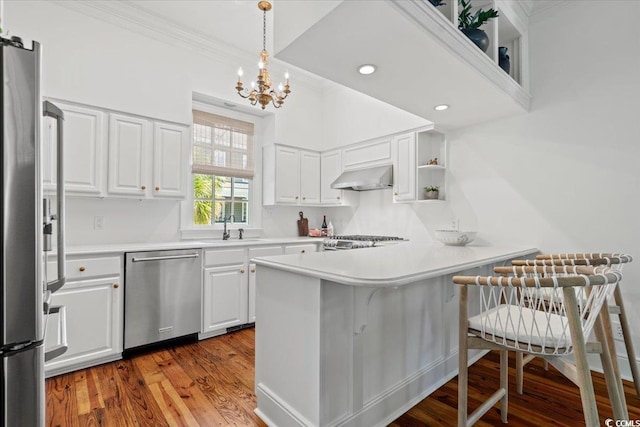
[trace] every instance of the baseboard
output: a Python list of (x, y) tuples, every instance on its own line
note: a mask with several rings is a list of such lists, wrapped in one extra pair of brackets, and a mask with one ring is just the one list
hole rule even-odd
[[(262, 383), (256, 384), (256, 394), (258, 402), (258, 407), (254, 411), (269, 427), (311, 427), (316, 425), (307, 419), (284, 401), (275, 393)], [(265, 413), (271, 415), (266, 417)]]
[(122, 358), (122, 353), (118, 353), (107, 356), (98, 358), (83, 362), (60, 367), (59, 368), (47, 369), (45, 371), (45, 378), (50, 378), (59, 375), (103, 364), (123, 359)]

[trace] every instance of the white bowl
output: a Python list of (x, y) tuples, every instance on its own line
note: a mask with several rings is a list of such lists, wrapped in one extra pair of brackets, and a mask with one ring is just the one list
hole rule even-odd
[(435, 238), (446, 245), (457, 246), (464, 246), (467, 244), (472, 242), (475, 238), (476, 232), (468, 231), (442, 230), (435, 230)]

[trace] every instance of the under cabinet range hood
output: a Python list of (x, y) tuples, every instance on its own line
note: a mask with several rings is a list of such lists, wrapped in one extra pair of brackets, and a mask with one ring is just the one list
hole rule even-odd
[(393, 186), (392, 172), (392, 165), (386, 165), (354, 170), (345, 171), (331, 184), (331, 188), (336, 189), (342, 189), (360, 191), (380, 189), (385, 189)]

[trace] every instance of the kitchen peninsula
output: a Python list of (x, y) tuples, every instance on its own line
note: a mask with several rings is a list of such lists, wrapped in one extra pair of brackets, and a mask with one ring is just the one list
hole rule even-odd
[[(453, 274), (477, 275), (489, 273), (495, 265), (536, 253), (538, 249), (475, 245), (464, 247), (450, 247), (432, 242), (405, 242), (394, 245), (356, 250), (313, 253), (256, 258), (258, 279), (256, 317), (256, 392), (258, 400), (257, 414), (271, 426), (384, 426), (457, 374), (457, 290), (450, 281)], [(478, 353), (470, 359), (474, 361), (483, 354)]]

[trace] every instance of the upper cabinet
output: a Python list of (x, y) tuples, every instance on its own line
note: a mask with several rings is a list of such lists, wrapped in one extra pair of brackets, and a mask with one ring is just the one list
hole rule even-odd
[(412, 201), (416, 199), (416, 159), (415, 154), (416, 148), (415, 139), (415, 133), (407, 133), (409, 134), (400, 135), (393, 138), (392, 145), (395, 152), (393, 174), (393, 182), (394, 202), (407, 201)]
[(334, 151), (322, 152), (320, 163), (321, 168), (320, 175), (321, 183), (320, 188), (321, 204), (326, 205), (339, 205), (343, 203), (344, 197), (342, 190), (331, 189), (331, 185), (339, 176), (342, 172), (342, 150), (332, 150)]
[[(105, 197), (168, 198), (183, 199), (186, 194), (186, 170), (189, 153), (189, 126), (164, 122), (123, 113), (110, 112), (97, 108), (77, 105), (53, 100), (63, 111), (65, 116), (63, 133), (64, 143), (64, 155), (65, 187), (68, 195)], [(43, 180), (45, 193), (55, 192), (57, 132), (55, 121), (44, 117), (43, 124)]]
[(294, 205), (320, 205), (320, 153), (281, 145), (272, 145), (263, 148), (263, 201), (265, 205), (283, 204)]
[[(63, 134), (65, 142), (64, 149), (65, 188), (68, 194), (101, 196), (104, 192), (103, 187), (103, 169), (102, 160), (105, 154), (107, 131), (106, 127), (105, 112), (95, 109), (67, 104), (54, 101), (57, 106), (64, 112), (64, 123)], [(43, 129), (43, 182), (45, 192), (55, 192), (56, 178), (57, 129), (55, 121), (49, 118), (44, 118)]]
[(160, 122), (154, 122), (154, 129), (153, 156), (153, 193), (154, 197), (184, 198), (185, 194), (186, 183), (185, 182), (185, 168), (187, 163), (189, 143), (188, 142), (188, 128), (178, 125)]
[[(309, 17), (302, 22), (295, 20), (285, 20), (275, 27), (274, 39), (278, 41), (275, 56), (282, 60), (429, 120), (447, 130), (528, 111), (530, 102), (528, 87), (527, 16), (521, 6), (528, 2), (489, 0), (471, 0), (474, 6), (493, 7), (499, 11), (501, 16), (483, 27), (491, 40), (486, 54), (472, 42), (457, 28), (458, 14), (457, 0), (446, 1), (446, 6), (436, 8), (428, 1), (399, 1), (386, 0), (369, 2), (333, 1), (319, 9), (316, 2), (282, 2), (277, 12), (285, 16), (293, 12)], [(506, 47), (510, 58), (511, 68), (508, 74), (499, 66), (499, 47)], [(363, 76), (356, 71), (361, 64), (376, 64), (377, 70), (373, 75)], [(447, 103), (450, 107), (447, 111), (435, 111), (434, 106)], [(345, 37), (337, 28), (349, 28), (349, 37)]]
[(108, 190), (109, 194), (132, 195), (144, 197), (147, 191), (147, 174), (148, 152), (151, 140), (151, 124), (149, 120), (114, 113), (110, 114), (109, 135), (108, 180), (109, 178)]
[(183, 198), (185, 194), (185, 173), (186, 151), (188, 140), (188, 127), (125, 115), (111, 113), (110, 118), (109, 149), (109, 183), (108, 190), (109, 194), (130, 195), (140, 197), (160, 197)]

